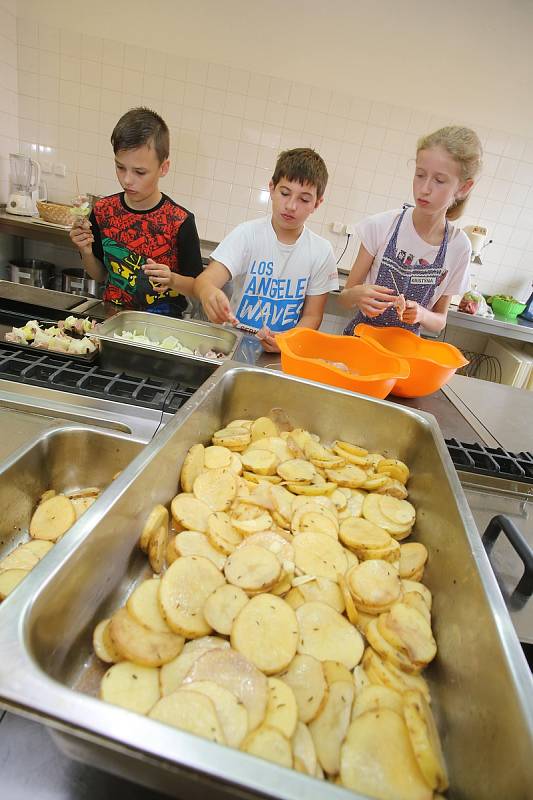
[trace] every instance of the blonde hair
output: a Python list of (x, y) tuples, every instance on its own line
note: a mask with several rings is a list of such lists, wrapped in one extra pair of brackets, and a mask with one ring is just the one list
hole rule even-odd
[[(462, 182), (475, 179), (482, 167), (482, 146), (478, 135), (472, 130), (466, 127), (456, 126), (447, 126), (420, 138), (417, 144), (417, 155), (422, 150), (426, 150), (435, 147), (443, 147), (460, 166), (460, 178)], [(460, 199), (456, 199), (455, 203), (449, 207), (446, 213), (446, 217), (451, 220), (457, 219), (463, 213), (470, 191), (466, 196)]]

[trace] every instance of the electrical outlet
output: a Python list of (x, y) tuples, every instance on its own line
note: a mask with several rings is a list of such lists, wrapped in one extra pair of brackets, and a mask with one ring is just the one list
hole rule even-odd
[(52, 167), (52, 162), (47, 160), (40, 160), (40, 164), (42, 173), (49, 174), (51, 174), (53, 170)]
[(53, 169), (54, 174), (58, 176), (65, 177), (66, 175), (66, 165), (62, 163), (55, 163)]
[(348, 224), (344, 226), (344, 231), (346, 235), (355, 235), (356, 231), (355, 225), (353, 224)]
[(343, 223), (338, 221), (335, 221), (331, 223), (331, 227), (333, 232), (339, 234), (343, 232)]

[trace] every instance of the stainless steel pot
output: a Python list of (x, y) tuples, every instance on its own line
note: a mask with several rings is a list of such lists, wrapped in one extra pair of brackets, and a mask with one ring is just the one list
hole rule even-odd
[(14, 259), (8, 263), (10, 271), (10, 278), (12, 282), (22, 284), (43, 288), (53, 288), (55, 277), (55, 265), (54, 263), (38, 259)]
[(83, 269), (69, 269), (62, 270), (61, 276), (62, 284), (62, 291), (67, 293), (76, 294), (84, 296), (99, 297), (100, 286), (98, 282), (87, 275)]

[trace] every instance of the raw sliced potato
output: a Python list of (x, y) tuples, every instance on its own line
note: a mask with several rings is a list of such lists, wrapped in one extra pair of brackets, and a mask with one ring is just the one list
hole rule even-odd
[(41, 503), (37, 507), (30, 521), (29, 531), (32, 538), (48, 540), (54, 542), (61, 538), (68, 529), (73, 525), (76, 520), (76, 514), (75, 509), (70, 499), (63, 495), (56, 495)]
[(26, 576), (28, 574), (28, 570), (17, 568), (13, 569), (7, 569), (0, 573), (0, 601), (5, 600), (8, 595), (13, 591)]
[(239, 452), (245, 450), (251, 440), (250, 431), (243, 427), (232, 426), (232, 427), (218, 430), (214, 435), (213, 433), (212, 444), (225, 447), (230, 450)]
[(374, 618), (367, 626), (365, 632), (366, 639), (372, 648), (387, 662), (389, 662), (405, 672), (417, 672), (418, 670), (407, 655), (403, 651), (391, 644), (388, 640), (384, 638), (378, 625), (378, 620)]
[(374, 711), (368, 711), (355, 718), (350, 724), (346, 738), (340, 749), (340, 775), (343, 786), (365, 796), (381, 798), (385, 800), (432, 800), (432, 792), (423, 779), (413, 753), (403, 718), (387, 707)]
[(216, 512), (208, 516), (207, 523), (207, 535), (212, 546), (226, 556), (230, 555), (241, 542), (243, 537), (232, 525), (230, 517), (224, 512)]
[(307, 725), (298, 720), (291, 742), (294, 760), (294, 768), (298, 771), (302, 772), (311, 776), (315, 776), (317, 765), (317, 758), (314, 743)]
[[(410, 533), (412, 524), (410, 523), (400, 525), (390, 520), (390, 518), (386, 517), (381, 510), (380, 501), (383, 496), (376, 494), (370, 493), (366, 495), (363, 504), (363, 514), (365, 518), (379, 527), (383, 528), (396, 538), (402, 538)], [(407, 502), (405, 501), (397, 501), (400, 502)]]
[(403, 579), (413, 579), (413, 576), (421, 569), (423, 570), (428, 558), (428, 552), (426, 548), (422, 543), (416, 542), (402, 544), (400, 547), (400, 577)]
[(403, 592), (417, 592), (420, 594), (430, 611), (432, 607), (432, 596), (430, 591), (423, 583), (407, 579), (402, 579), (401, 582)]
[(355, 690), (351, 674), (349, 674), (350, 681), (337, 681), (329, 685), (328, 697), (324, 706), (316, 718), (309, 723), (309, 730), (313, 739), (318, 760), (324, 772), (332, 776), (338, 774), (340, 767), (340, 749), (350, 723), (351, 713)]
[(249, 519), (243, 519), (232, 514), (230, 518), (232, 526), (244, 537), (263, 531), (270, 530), (272, 525), (272, 518), (268, 512), (264, 511), (254, 516), (250, 515)]
[(368, 450), (349, 442), (341, 440), (336, 440), (334, 443), (334, 448), (336, 452), (339, 450), (342, 452), (345, 452), (351, 455), (361, 457), (368, 457)]
[(204, 469), (205, 463), (205, 448), (201, 443), (192, 445), (185, 457), (181, 471), (180, 480), (183, 491), (188, 493), (192, 492), (195, 479), (201, 474)]
[(171, 632), (161, 613), (159, 602), (159, 591), (161, 583), (159, 578), (155, 578), (146, 580), (139, 584), (129, 597), (126, 604), (127, 612), (140, 624), (155, 632), (163, 633), (167, 633)]
[(150, 513), (144, 525), (139, 542), (139, 546), (142, 551), (147, 553), (152, 536), (163, 526), (168, 528), (169, 516), (168, 510), (161, 504), (156, 504)]
[(105, 638), (104, 635), (105, 631), (108, 627), (110, 620), (111, 619), (107, 618), (98, 623), (93, 633), (93, 647), (98, 658), (106, 663), (116, 663), (122, 660), (120, 656), (111, 645), (110, 637)]
[(336, 611), (341, 614), (345, 611), (345, 603), (342, 591), (340, 585), (335, 581), (331, 579), (318, 576), (303, 576), (304, 578), (313, 578), (304, 583), (299, 583), (298, 587), (305, 602), (321, 602), (332, 607)]
[(403, 712), (413, 750), (421, 772), (429, 787), (440, 792), (446, 791), (449, 784), (446, 767), (436, 726), (431, 710), (424, 698), (418, 691), (406, 691), (403, 697), (404, 701)]
[(248, 715), (244, 706), (233, 693), (213, 681), (199, 681), (187, 684), (183, 684), (182, 691), (193, 691), (207, 696), (212, 701), (223, 732), (225, 741), (229, 746), (238, 748), (248, 732)]
[(241, 610), (248, 603), (248, 596), (243, 590), (236, 586), (225, 584), (216, 589), (206, 600), (203, 611), (208, 624), (218, 633), (230, 636), (236, 618)]
[(381, 474), (384, 474), (392, 478), (397, 480), (403, 484), (406, 484), (410, 476), (409, 470), (406, 464), (397, 459), (384, 459), (382, 458), (376, 466), (376, 471)]
[(178, 533), (174, 541), (174, 548), (179, 556), (187, 556), (196, 555), (205, 557), (213, 563), (219, 570), (223, 569), (226, 560), (226, 556), (212, 546), (207, 535), (201, 532), (188, 530)]
[(398, 525), (411, 525), (415, 522), (416, 513), (414, 507), (406, 500), (401, 500), (386, 494), (379, 495), (378, 503), (380, 510), (387, 519)]
[(226, 427), (229, 428), (235, 427), (247, 430), (251, 429), (252, 424), (254, 420), (248, 419), (235, 419), (228, 423)]
[(344, 466), (334, 469), (325, 469), (328, 480), (335, 483), (339, 486), (355, 489), (359, 488), (367, 479), (366, 473), (363, 469), (352, 464), (348, 464)]
[(193, 492), (196, 498), (202, 502), (214, 512), (221, 511), (227, 511), (231, 506), (237, 492), (237, 482), (236, 477), (232, 472), (218, 471), (215, 475), (213, 470), (202, 473), (196, 478), (193, 485)]
[(96, 497), (100, 494), (102, 490), (97, 487), (86, 487), (68, 492), (64, 492), (64, 494), (68, 499), (72, 500), (77, 498), (92, 497)]
[(279, 437), (279, 431), (275, 423), (269, 417), (259, 417), (251, 423), (251, 438), (253, 442), (259, 439), (271, 437)]
[(140, 624), (123, 608), (114, 613), (109, 623), (109, 636), (114, 649), (122, 659), (144, 666), (157, 667), (169, 662), (177, 656), (182, 650), (184, 643), (183, 637), (171, 632), (156, 632)]
[(30, 571), (39, 562), (40, 558), (33, 550), (28, 547), (29, 544), (43, 544), (47, 545), (51, 548), (54, 543), (44, 540), (34, 540), (25, 544), (18, 545), (15, 549), (0, 561), (0, 572), (16, 569)]
[(427, 684), (422, 676), (408, 673), (399, 668), (391, 662), (384, 659), (375, 651), (369, 646), (365, 651), (362, 662), (364, 669), (366, 675), (372, 684), (376, 684), (390, 688), (402, 693), (409, 689), (413, 689), (421, 692), (428, 701), (429, 699), (429, 690)]
[(45, 502), (47, 500), (55, 496), (56, 496), (57, 492), (53, 489), (49, 489), (44, 492), (43, 493), (39, 499), (39, 503)]
[(316, 474), (316, 470), (314, 466), (304, 459), (291, 459), (278, 465), (277, 472), (283, 480), (293, 483), (301, 482), (306, 483), (310, 483)]
[[(228, 448), (214, 445), (205, 448), (204, 453), (204, 467), (209, 470), (226, 468), (230, 466), (232, 462), (233, 453)], [(194, 485), (195, 478), (191, 483)], [(185, 486), (183, 490), (188, 491)]]
[(181, 493), (174, 498), (171, 503), (171, 512), (174, 520), (188, 530), (197, 530), (205, 533), (207, 529), (207, 521), (209, 516), (212, 512), (209, 506), (207, 505), (192, 494)]
[(100, 689), (100, 696), (102, 700), (140, 714), (147, 714), (160, 698), (159, 679), (159, 670), (153, 667), (142, 666), (128, 661), (122, 661), (109, 668), (102, 678)]
[(268, 677), (268, 701), (266, 715), (264, 724), (280, 731), (286, 738), (291, 739), (295, 731), (298, 720), (298, 709), (294, 693), (287, 683), (277, 678)]
[(243, 453), (241, 458), (242, 460), (243, 468), (259, 475), (271, 476), (276, 474), (276, 469), (278, 462), (278, 458), (274, 453), (261, 449), (252, 449)]
[(273, 675), (287, 668), (295, 656), (298, 642), (298, 624), (294, 610), (280, 598), (267, 592), (251, 598), (237, 616), (231, 632), (231, 643), (233, 648), (244, 656), (259, 669), (267, 675)]
[(399, 692), (381, 685), (369, 685), (366, 687), (356, 692), (355, 699), (352, 709), (352, 720), (359, 716), (367, 711), (374, 711), (383, 708), (387, 708), (402, 716), (404, 707), (404, 696)]
[(229, 641), (210, 636), (205, 636), (186, 643), (181, 654), (171, 661), (161, 667), (160, 673), (161, 691), (162, 697), (170, 694), (180, 688), (195, 661), (210, 650), (229, 648)]
[(322, 662), (309, 655), (303, 654), (296, 654), (286, 671), (280, 674), (279, 678), (286, 683), (293, 691), (297, 706), (299, 719), (304, 723), (308, 723), (316, 717), (326, 701), (328, 690), (328, 685), (325, 678)]
[(294, 539), (295, 564), (302, 573), (317, 576), (328, 578), (335, 581), (338, 573), (345, 574), (347, 567), (347, 560), (342, 546), (330, 537), (321, 533), (314, 533), (310, 532), (298, 534)]
[(291, 768), (293, 764), (291, 745), (288, 739), (281, 734), (277, 729), (264, 725), (249, 734), (241, 746), (241, 750), (250, 754), (273, 762), (282, 766)]
[(200, 680), (212, 680), (216, 675), (216, 683), (231, 691), (244, 705), (248, 713), (249, 730), (254, 731), (263, 721), (265, 717), (268, 699), (268, 685), (266, 676), (241, 654), (229, 649), (215, 649), (205, 652), (193, 663), (189, 672), (184, 680), (185, 685)]
[(97, 498), (93, 496), (89, 496), (85, 497), (77, 497), (71, 498), (71, 502), (74, 508), (76, 516), (76, 519), (79, 519), (90, 507), (95, 502)]
[(164, 617), (171, 630), (188, 638), (197, 638), (208, 634), (212, 631), (203, 613), (203, 608), (206, 600), (213, 591), (225, 583), (224, 577), (211, 561), (202, 556), (186, 556), (178, 559), (171, 565), (162, 577), (159, 596), (161, 610)]
[[(337, 483), (326, 482), (318, 484), (309, 484), (302, 482), (297, 483), (295, 482), (287, 482), (286, 485), (291, 492), (298, 495), (303, 495), (307, 497), (320, 496), (326, 494), (330, 494), (337, 489)], [(321, 477), (317, 475), (316, 478)]]
[(359, 613), (356, 608), (345, 577), (339, 573), (337, 577), (339, 587), (342, 593), (345, 605), (346, 613), (348, 619), (353, 625), (357, 626), (359, 619)]
[(433, 637), (430, 625), (422, 614), (412, 606), (400, 602), (393, 605), (388, 613), (379, 617), (383, 622), (380, 631), (389, 642), (403, 651), (415, 666), (423, 667), (431, 662), (437, 653), (436, 643)]
[(333, 522), (330, 517), (318, 511), (307, 511), (300, 515), (298, 529), (297, 533), (315, 532), (322, 533), (329, 536), (335, 540), (338, 540), (338, 526), (337, 521)]
[(339, 539), (345, 546), (350, 548), (358, 555), (366, 552), (375, 548), (384, 548), (390, 545), (392, 538), (386, 530), (363, 518), (359, 517), (348, 517), (341, 522), (339, 530)]
[(332, 660), (342, 662), (348, 669), (352, 669), (358, 664), (362, 657), (364, 649), (363, 640), (360, 633), (341, 615), (329, 606), (318, 602), (307, 602), (295, 611), (299, 627), (298, 652), (313, 656), (320, 661)]
[(357, 608), (361, 606), (363, 611), (367, 610), (376, 613), (381, 610), (385, 610), (398, 600), (401, 594), (401, 585), (399, 575), (395, 567), (385, 561), (377, 560), (367, 560), (350, 569), (346, 576), (347, 582)]
[(151, 536), (148, 547), (148, 556), (150, 565), (154, 573), (160, 574), (164, 566), (168, 542), (168, 525), (162, 524)]
[(224, 744), (225, 739), (213, 701), (204, 693), (179, 689), (172, 694), (161, 698), (150, 711), (148, 715), (150, 718), (209, 740)]
[(249, 593), (268, 592), (281, 576), (281, 563), (275, 554), (265, 548), (257, 545), (248, 545), (250, 546), (237, 548), (232, 555), (228, 557), (224, 569), (226, 580), (231, 584), (240, 588)]

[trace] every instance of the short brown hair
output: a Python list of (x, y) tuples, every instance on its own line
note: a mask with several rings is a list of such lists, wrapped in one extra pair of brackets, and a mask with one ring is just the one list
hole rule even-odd
[(298, 182), (303, 185), (307, 183), (315, 187), (317, 191), (317, 199), (321, 198), (324, 194), (328, 180), (328, 174), (326, 166), (320, 155), (311, 148), (296, 148), (284, 151), (278, 156), (272, 180), (275, 187), (282, 178), (291, 181)]
[(111, 135), (111, 142), (115, 154), (121, 150), (135, 149), (144, 145), (151, 146), (155, 149), (160, 164), (169, 157), (169, 129), (162, 117), (152, 110), (145, 107), (132, 108), (122, 116), (115, 126)]

